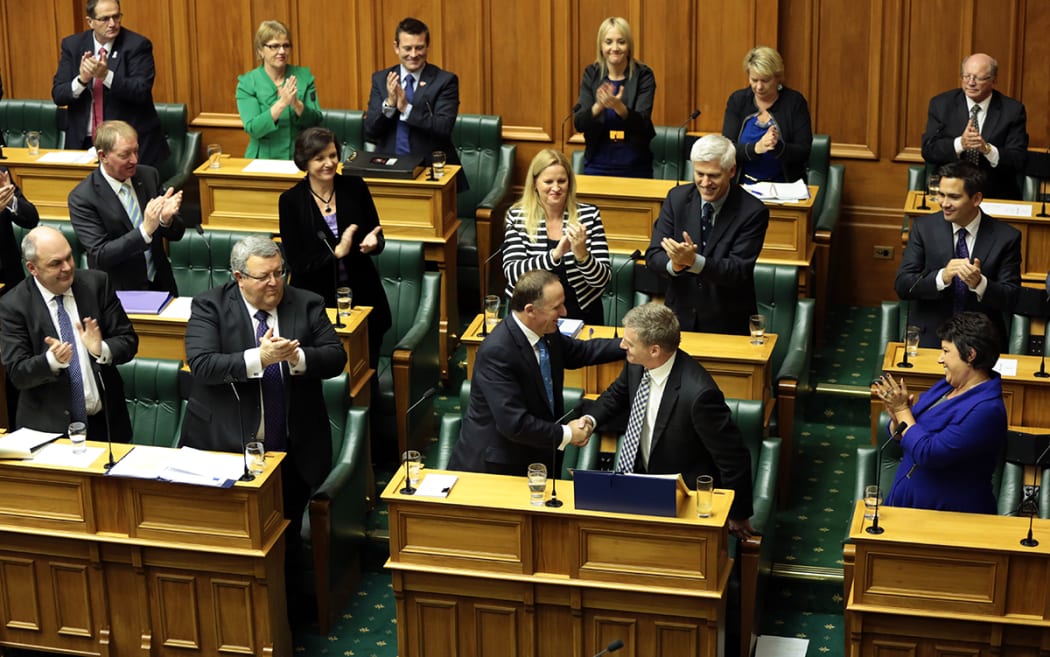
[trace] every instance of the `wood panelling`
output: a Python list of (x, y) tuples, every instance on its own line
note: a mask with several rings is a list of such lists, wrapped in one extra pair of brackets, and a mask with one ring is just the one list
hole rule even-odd
[[(597, 26), (607, 15), (623, 16), (632, 26), (637, 57), (652, 67), (657, 77), (654, 122), (677, 126), (697, 107), (703, 114), (689, 126), (692, 131), (720, 131), (726, 96), (747, 83), (740, 64), (748, 49), (758, 44), (777, 46), (786, 62), (785, 82), (808, 98), (815, 131), (832, 135), (834, 161), (847, 164), (842, 216), (834, 247), (831, 292), (834, 301), (871, 304), (893, 296), (892, 281), (900, 254), (898, 233), (908, 165), (918, 162), (929, 97), (958, 85), (959, 62), (972, 51), (988, 52), (1000, 61), (998, 89), (1027, 103), (1032, 148), (1050, 147), (1050, 126), (1045, 118), (1050, 100), (1050, 78), (1044, 73), (1050, 56), (1050, 3), (1043, 0), (660, 0), (383, 0), (224, 0), (124, 0), (125, 26), (152, 38), (158, 67), (153, 97), (159, 102), (184, 102), (205, 144), (215, 142), (238, 156), (248, 143), (235, 109), (236, 77), (258, 65), (251, 40), (261, 19), (276, 18), (288, 23), (295, 48), (292, 61), (314, 71), (321, 107), (366, 108), (372, 71), (396, 64), (392, 34), (399, 19), (414, 15), (431, 26), (431, 61), (460, 75), (461, 112), (501, 114), (505, 139), (518, 145), (515, 182), (519, 185), (529, 161), (540, 148), (582, 149), (583, 143), (568, 121), (563, 139), (562, 122), (577, 99), (582, 69), (594, 59)], [(7, 0), (0, 4), (0, 68), (7, 97), (48, 98), (62, 37), (84, 28), (84, 0)], [(894, 260), (874, 260), (873, 244), (895, 245)]]

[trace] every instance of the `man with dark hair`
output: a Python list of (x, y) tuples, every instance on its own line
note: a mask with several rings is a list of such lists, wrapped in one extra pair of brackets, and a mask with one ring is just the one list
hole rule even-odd
[(927, 127), (922, 139), (922, 157), (931, 165), (938, 166), (962, 159), (978, 166), (988, 177), (984, 193), (991, 199), (1021, 199), (1019, 180), (1024, 171), (1029, 139), (1026, 126), (1025, 105), (995, 90), (999, 63), (987, 54), (977, 53), (969, 56), (962, 63), (960, 74), (961, 87), (936, 95), (929, 103)]
[[(364, 128), (365, 139), (376, 144), (377, 152), (420, 155), (428, 164), (434, 151), (444, 151), (449, 164), (459, 164), (457, 152), (451, 141), (451, 133), (458, 114), (459, 103), (458, 76), (427, 62), (431, 34), (424, 23), (414, 18), (406, 18), (398, 24), (395, 33), (394, 49), (400, 61), (399, 65), (374, 72)], [(456, 183), (462, 187), (466, 177), (460, 176)]]
[(533, 270), (519, 278), (512, 295), (509, 314), (485, 339), (478, 350), (471, 386), (470, 403), (465, 413), (460, 434), (449, 463), (449, 469), (525, 476), (529, 463), (544, 462), (550, 473), (560, 472), (560, 451), (556, 462), (551, 461), (554, 448), (562, 450), (567, 444), (587, 445), (590, 433), (557, 422), (564, 414), (562, 394), (565, 370), (619, 360), (625, 357), (616, 339), (575, 340), (558, 332), (558, 318), (565, 316), (564, 291), (557, 275), (545, 270)]
[(6, 167), (0, 166), (0, 281), (5, 287), (5, 292), (24, 279), (20, 249), (14, 235), (13, 224), (30, 229), (36, 227), (39, 222), (39, 213), (33, 204), (23, 196), (21, 190), (11, 181), (10, 174)]
[(750, 456), (718, 385), (702, 365), (679, 348), (681, 331), (674, 313), (665, 305), (653, 302), (634, 308), (625, 315), (622, 345), (628, 359), (620, 376), (592, 405), (590, 413), (572, 424), (575, 430), (592, 431), (596, 426), (620, 415), (625, 408), (631, 408), (623, 444), (618, 456), (616, 471), (628, 473), (665, 474), (681, 473), (689, 486), (694, 488), (698, 475), (713, 475), (716, 486), (734, 489), (735, 496), (729, 515), (729, 531), (743, 541), (754, 533), (749, 519), (753, 512)]
[(63, 38), (59, 65), (53, 80), (52, 97), (56, 105), (67, 107), (66, 148), (87, 149), (92, 145), (96, 129), (104, 120), (124, 120), (136, 128), (142, 143), (142, 163), (158, 166), (167, 159), (170, 153), (154, 103), (152, 93), (155, 71), (152, 42), (145, 37), (121, 27), (123, 17), (119, 0), (88, 0), (86, 8), (88, 30)]
[(941, 167), (938, 199), (942, 212), (914, 219), (895, 282), (895, 289), (900, 299), (911, 303), (909, 323), (920, 328), (920, 346), (936, 348), (941, 345), (935, 331), (943, 322), (954, 315), (967, 310), (985, 312), (998, 329), (1000, 346), (1005, 352), (1007, 343), (1007, 318), (1013, 311), (1020, 288), (1021, 236), (1017, 229), (982, 212), (980, 208), (985, 182), (984, 172), (968, 162), (956, 160)]

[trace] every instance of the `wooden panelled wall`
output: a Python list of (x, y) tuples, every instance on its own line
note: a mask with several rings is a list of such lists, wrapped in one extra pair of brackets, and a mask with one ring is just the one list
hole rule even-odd
[[(928, 100), (933, 94), (957, 85), (960, 60), (971, 51), (987, 51), (1000, 61), (999, 89), (1027, 104), (1032, 147), (1050, 147), (1047, 110), (1050, 105), (1050, 2), (1039, 0), (536, 0), (123, 0), (124, 25), (153, 39), (157, 63), (156, 101), (187, 103), (195, 128), (205, 132), (204, 143), (219, 142), (227, 152), (241, 153), (247, 142), (236, 113), (234, 94), (237, 75), (256, 65), (251, 39), (260, 20), (277, 17), (290, 25), (295, 51), (293, 61), (314, 70), (322, 107), (366, 108), (371, 71), (397, 62), (391, 45), (397, 20), (410, 14), (426, 21), (432, 30), (431, 61), (460, 74), (461, 112), (502, 114), (505, 140), (518, 144), (517, 184), (534, 153), (545, 146), (583, 148), (580, 136), (562, 136), (562, 121), (575, 101), (582, 68), (594, 59), (596, 27), (606, 15), (623, 15), (633, 27), (638, 57), (653, 67), (659, 81), (653, 117), (657, 124), (680, 124), (695, 107), (703, 111), (690, 130), (719, 131), (727, 95), (747, 82), (740, 61), (755, 43), (777, 46), (786, 60), (785, 83), (802, 91), (809, 100), (816, 132), (832, 134), (834, 160), (847, 166), (843, 213), (836, 236), (831, 287), (834, 301), (872, 305), (893, 295), (892, 280), (901, 252), (899, 233), (907, 166), (917, 162)], [(0, 0), (0, 68), (7, 97), (48, 98), (61, 37), (84, 28), (84, 0)], [(873, 245), (894, 245), (894, 260), (875, 260)]]

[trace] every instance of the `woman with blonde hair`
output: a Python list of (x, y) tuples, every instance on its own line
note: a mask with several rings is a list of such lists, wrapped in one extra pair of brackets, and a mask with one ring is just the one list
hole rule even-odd
[(601, 295), (611, 276), (611, 267), (606, 239), (598, 207), (577, 202), (575, 178), (568, 160), (559, 150), (543, 149), (533, 159), (526, 175), (523, 195), (507, 212), (503, 253), (503, 269), (508, 284), (505, 292), (509, 298), (519, 277), (530, 270), (543, 269), (557, 274), (565, 290), (565, 306), (568, 317), (584, 320), (587, 324), (598, 325), (603, 323)]

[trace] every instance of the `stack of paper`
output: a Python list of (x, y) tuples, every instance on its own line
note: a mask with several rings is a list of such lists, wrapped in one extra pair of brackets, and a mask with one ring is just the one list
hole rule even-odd
[(756, 182), (742, 185), (744, 189), (762, 200), (779, 201), (801, 201), (809, 198), (809, 191), (804, 181), (800, 179), (794, 182), (786, 183)]
[(27, 459), (33, 457), (33, 452), (43, 445), (59, 438), (62, 434), (43, 432), (23, 427), (0, 438), (0, 459)]
[(152, 479), (181, 483), (224, 488), (232, 486), (243, 472), (243, 455), (239, 454), (206, 452), (185, 447), (177, 449), (149, 446), (137, 446), (107, 473), (112, 476)]

